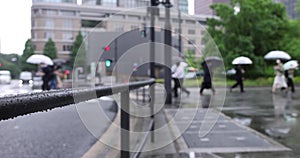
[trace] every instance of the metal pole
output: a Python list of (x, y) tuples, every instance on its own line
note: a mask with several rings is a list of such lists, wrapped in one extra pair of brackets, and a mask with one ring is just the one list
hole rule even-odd
[(150, 98), (151, 96), (150, 101), (151, 112), (150, 110), (151, 114), (151, 119), (153, 120), (153, 124), (151, 130), (151, 142), (153, 143), (155, 140), (155, 131), (154, 133), (155, 129), (155, 119), (154, 110), (155, 94), (154, 95), (155, 89), (155, 85), (153, 84), (151, 85), (150, 86)]
[(182, 23), (181, 16), (181, 12), (182, 11), (178, 10), (178, 17), (179, 21), (178, 34), (178, 50), (181, 56), (182, 54), (182, 40), (181, 36), (182, 30), (181, 21)]
[(130, 156), (130, 120), (129, 109), (130, 111), (129, 102), (129, 92), (127, 91), (123, 91), (125, 92), (121, 92), (121, 115), (120, 119), (121, 125), (121, 131), (120, 135), (121, 139), (121, 158), (129, 158)]
[(115, 45), (114, 50), (115, 48), (115, 59), (114, 64), (115, 78), (117, 84), (118, 82), (118, 68), (117, 64), (118, 58), (118, 45), (117, 47), (118, 43), (117, 40), (119, 39), (117, 38), (116, 38), (114, 43)]
[(150, 27), (150, 76), (151, 78), (155, 78), (155, 62), (154, 64), (155, 58), (155, 43), (154, 45), (155, 39), (155, 21), (154, 8), (155, 10), (154, 6), (151, 6), (150, 11), (151, 16)]
[(171, 5), (170, 0), (166, 0), (165, 7), (165, 28), (164, 33), (165, 51), (165, 67), (164, 71), (165, 73), (164, 80), (164, 84), (166, 91), (166, 104), (171, 104), (172, 102), (172, 98), (171, 79), (171, 57), (172, 59), (171, 50), (172, 42), (171, 29), (172, 29), (170, 21), (170, 9)]
[[(155, 41), (155, 14), (157, 13), (158, 9), (156, 6), (152, 6), (151, 4), (150, 11), (150, 48), (150, 76), (151, 78), (155, 78)], [(150, 108), (151, 115), (151, 119), (154, 120), (155, 120), (154, 109), (154, 102), (155, 98), (154, 90), (155, 92), (154, 85), (150, 85), (150, 94), (151, 98), (150, 103), (151, 110)], [(153, 121), (153, 124), (151, 130), (151, 142), (154, 142), (155, 140), (155, 132), (154, 134), (155, 128), (155, 121)]]

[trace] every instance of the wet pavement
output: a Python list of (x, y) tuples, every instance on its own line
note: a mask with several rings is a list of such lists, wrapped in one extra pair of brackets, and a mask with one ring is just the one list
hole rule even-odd
[(296, 158), (300, 157), (300, 119), (299, 115), (300, 109), (300, 92), (296, 91), (296, 93), (290, 93), (286, 94), (278, 90), (276, 94), (272, 94), (270, 87), (261, 87), (257, 88), (246, 88), (246, 93), (240, 93), (239, 91), (235, 91), (231, 93), (227, 92), (225, 103), (222, 112), (244, 125), (248, 126), (252, 128), (265, 135), (266, 135), (285, 146), (293, 150), (289, 152), (272, 152), (250, 153), (222, 154), (219, 156), (226, 157), (233, 157), (246, 158), (250, 157), (279, 158), (285, 157), (286, 158)]
[[(78, 158), (83, 156), (94, 144), (97, 140), (95, 136), (91, 134), (89, 130), (86, 128), (77, 112), (78, 106), (83, 106), (87, 108), (93, 106), (96, 101), (86, 102), (76, 106), (72, 105), (63, 108), (59, 108), (46, 112), (41, 112), (19, 117), (4, 121), (0, 121), (0, 157), (4, 158)], [(103, 111), (107, 117), (111, 120), (115, 117), (116, 111), (115, 112), (116, 105), (107, 99), (105, 100), (99, 100), (100, 106), (103, 105)], [(97, 120), (98, 128), (97, 134), (98, 138), (109, 126), (111, 122), (104, 120)]]

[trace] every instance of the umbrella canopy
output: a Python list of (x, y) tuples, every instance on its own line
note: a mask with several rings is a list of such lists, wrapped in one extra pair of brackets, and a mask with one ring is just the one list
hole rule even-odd
[(253, 63), (250, 58), (243, 56), (242, 56), (235, 58), (232, 62), (233, 65), (239, 65), (248, 64), (252, 64)]
[(284, 68), (285, 70), (294, 69), (298, 67), (299, 65), (297, 60), (292, 60), (290, 61), (289, 61), (284, 64)]
[(279, 59), (290, 60), (291, 58), (289, 54), (283, 51), (277, 50), (273, 51), (270, 52), (263, 57), (266, 59)]
[(208, 56), (210, 57), (206, 57), (205, 60), (206, 63), (211, 63), (213, 67), (217, 67), (222, 65), (223, 63), (222, 59), (220, 57), (216, 56)]
[(53, 61), (48, 57), (44, 55), (37, 54), (30, 56), (26, 61), (27, 63), (36, 64), (44, 63), (48, 65), (53, 65)]

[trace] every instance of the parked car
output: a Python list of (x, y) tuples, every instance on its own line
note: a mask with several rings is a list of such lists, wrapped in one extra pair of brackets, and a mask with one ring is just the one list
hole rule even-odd
[(10, 84), (11, 82), (11, 75), (10, 71), (6, 70), (0, 70), (0, 83), (3, 84), (3, 83), (6, 84)]
[(34, 76), (33, 77), (33, 82), (32, 89), (41, 89), (43, 83), (42, 78), (41, 76), (36, 75)]
[(27, 71), (22, 72), (20, 74), (20, 78), (19, 83), (22, 84), (33, 84), (32, 75), (32, 73)]

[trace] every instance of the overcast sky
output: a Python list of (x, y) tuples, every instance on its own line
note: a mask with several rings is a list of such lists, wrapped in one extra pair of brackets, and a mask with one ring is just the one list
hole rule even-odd
[[(31, 38), (31, 32), (30, 34), (31, 28), (31, 10), (32, 0), (0, 0), (0, 21), (1, 19), (0, 26), (0, 52), (5, 54), (14, 53), (21, 55), (23, 51), (25, 43), (27, 39)], [(188, 0), (190, 5), (190, 10), (194, 11), (193, 10), (193, 1), (195, 0)]]

